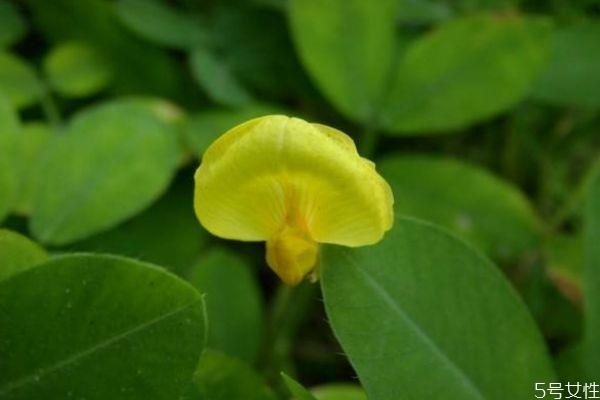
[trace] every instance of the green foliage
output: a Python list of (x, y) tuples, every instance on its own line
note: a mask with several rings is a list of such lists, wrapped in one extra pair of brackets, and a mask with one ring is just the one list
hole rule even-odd
[(163, 52), (138, 40), (121, 26), (110, 4), (102, 0), (56, 0), (50, 3), (45, 0), (26, 0), (38, 26), (51, 41), (59, 43), (68, 40), (82, 41), (95, 48), (105, 60), (109, 60), (115, 74), (113, 83), (117, 92), (174, 96), (180, 88), (179, 72), (175, 63)]
[(26, 25), (23, 19), (14, 5), (7, 0), (2, 0), (0, 3), (0, 48), (8, 47), (19, 41), (24, 35), (26, 31)]
[(0, 394), (3, 398), (18, 399), (44, 398), (49, 399), (81, 398), (94, 399), (129, 399), (133, 398), (170, 399), (184, 388), (191, 377), (203, 347), (204, 320), (202, 298), (190, 285), (154, 266), (122, 258), (94, 255), (71, 255), (51, 260), (0, 282), (0, 324), (3, 328), (3, 339), (0, 344), (3, 373), (0, 377)]
[[(598, 241), (600, 234), (600, 9), (596, 1), (477, 0), (0, 0), (0, 399), (13, 399), (366, 400), (441, 399), (532, 399), (536, 382), (597, 382), (600, 378), (600, 260)], [(193, 212), (194, 173), (206, 149), (223, 133), (245, 121), (268, 114), (284, 114), (335, 127), (347, 133), (392, 187), (397, 221), (380, 244), (363, 248), (339, 248), (323, 243), (314, 276), (321, 284), (305, 282), (294, 288), (281, 285), (265, 265), (264, 243), (226, 242), (204, 231)]]
[(189, 117), (186, 122), (184, 128), (184, 135), (188, 146), (192, 151), (194, 155), (200, 157), (211, 143), (224, 132), (237, 125), (248, 120), (265, 115), (282, 113), (276, 107), (259, 104), (252, 104), (245, 107), (233, 110), (229, 109), (216, 109), (203, 111)]
[(18, 174), (18, 191), (16, 200), (14, 207), (14, 212), (24, 215), (30, 215), (32, 211), (34, 198), (38, 185), (38, 180), (43, 178), (42, 170), (40, 172), (40, 160), (43, 156), (49, 142), (52, 138), (53, 133), (53, 129), (46, 124), (41, 122), (30, 122), (22, 126), (20, 133), (17, 138), (16, 153), (18, 161), (17, 164)]
[(281, 373), (282, 378), (284, 381), (287, 387), (296, 400), (317, 400), (311, 393), (295, 380), (284, 373)]
[(329, 384), (313, 388), (312, 392), (318, 400), (366, 400), (367, 398), (363, 389), (356, 385), (346, 384)]
[(0, 157), (0, 222), (11, 209), (16, 198), (18, 189), (18, 171), (16, 166), (18, 162), (16, 154), (17, 143), (19, 139), (19, 122), (16, 114), (7, 97), (0, 90), (0, 153), (3, 157)]
[(600, 378), (600, 248), (598, 240), (600, 236), (600, 172), (592, 182), (588, 191), (585, 210), (585, 248), (584, 287), (586, 298), (586, 317), (587, 315), (585, 338), (585, 345), (583, 352), (586, 371), (589, 378), (595, 380)]
[[(466, 239), (496, 258), (505, 259), (513, 258), (534, 247), (537, 243), (541, 234), (541, 224), (528, 200), (515, 188), (474, 165), (469, 165), (456, 160), (414, 155), (400, 155), (386, 158), (380, 165), (381, 172), (391, 185), (396, 196), (394, 204), (397, 214), (412, 216), (430, 221), (445, 227)], [(438, 187), (445, 187), (444, 192), (438, 193)]]
[(41, 95), (41, 89), (40, 84), (32, 67), (25, 61), (10, 53), (4, 52), (0, 52), (0, 90), (6, 94), (14, 106), (18, 108), (22, 108), (27, 107), (38, 101)]
[(181, 400), (275, 400), (276, 398), (272, 392), (263, 382), (260, 376), (247, 365), (240, 361), (213, 350), (208, 350), (203, 353), (191, 383), (183, 395)]
[(539, 79), (533, 93), (535, 97), (553, 104), (566, 106), (575, 105), (598, 108), (600, 107), (600, 78), (597, 72), (600, 68), (600, 23), (587, 21), (561, 28), (554, 33), (552, 41), (551, 59)]
[[(399, 43), (399, 38), (407, 38), (394, 32), (398, 2), (381, 0), (367, 2), (357, 1), (330, 1), (326, 6), (316, 0), (295, 0), (291, 2), (290, 15), (294, 35), (301, 55), (308, 69), (323, 92), (339, 110), (349, 117), (366, 124), (377, 124), (396, 134), (412, 134), (424, 132), (443, 132), (464, 127), (509, 109), (527, 94), (545, 60), (547, 38), (549, 31), (548, 21), (516, 16), (497, 17), (488, 15), (459, 18), (444, 24), (433, 32), (406, 44)], [(401, 52), (399, 47), (408, 47)]]
[(147, 207), (166, 189), (176, 169), (179, 156), (176, 133), (170, 124), (162, 120), (153, 110), (138, 103), (120, 100), (97, 106), (84, 111), (75, 117), (64, 134), (55, 137), (49, 147), (43, 167), (44, 179), (40, 183), (35, 198), (35, 207), (31, 222), (31, 229), (35, 236), (45, 243), (65, 244), (109, 228)]
[(374, 400), (396, 398), (495, 399), (531, 399), (531, 382), (552, 382), (553, 373), (542, 338), (524, 305), (496, 267), (471, 248), (435, 227), (409, 219), (397, 219), (394, 228), (379, 245), (353, 250), (332, 247), (325, 250), (322, 268), (322, 285), (327, 313), (335, 333), (355, 368), (370, 398)]
[(263, 319), (262, 300), (258, 285), (250, 269), (250, 265), (234, 253), (221, 249), (215, 249), (201, 257), (190, 273), (190, 282), (200, 291), (206, 295), (205, 299), (208, 313), (211, 317), (208, 332), (207, 346), (220, 351), (230, 356), (252, 363), (256, 360), (263, 331)]
[(114, 228), (68, 246), (62, 251), (80, 251), (95, 252), (125, 255), (166, 267), (179, 275), (185, 275), (194, 264), (208, 241), (208, 235), (196, 221), (193, 211), (189, 205), (189, 198), (190, 194), (185, 185), (180, 182), (175, 182), (168, 192), (145, 211), (126, 221)]
[[(435, 31), (410, 44), (403, 55), (394, 77), (382, 114), (382, 124), (391, 131), (399, 133), (424, 132), (430, 131), (441, 132), (461, 128), (495, 115), (509, 108), (525, 97), (543, 64), (549, 27), (547, 22), (531, 18), (509, 17), (500, 18), (486, 15), (456, 19), (443, 25)], [(467, 39), (477, 35), (477, 40)]]
[(110, 81), (112, 73), (109, 63), (92, 47), (84, 43), (72, 42), (66, 42), (59, 45), (50, 52), (46, 58), (44, 63), (45, 71), (51, 86), (58, 92), (67, 97), (83, 97), (91, 95), (106, 87)]
[(161, 45), (170, 47), (187, 49), (203, 43), (205, 39), (205, 34), (200, 21), (170, 8), (162, 2), (155, 0), (121, 0), (116, 3), (116, 13), (122, 23), (129, 29), (142, 37)]
[(246, 104), (250, 101), (251, 97), (237, 80), (226, 64), (224, 64), (212, 53), (203, 47), (198, 47), (191, 52), (190, 59), (190, 67), (193, 75), (198, 83), (207, 93), (212, 100), (223, 105), (234, 106), (240, 106)]
[(313, 388), (312, 387), (312, 392), (318, 400), (368, 400), (363, 389), (356, 385), (346, 384), (329, 384)]
[(0, 229), (0, 281), (4, 280), (24, 271), (44, 261), (47, 257), (45, 250), (25, 237), (17, 233), (8, 230)]
[(291, 0), (289, 7), (289, 15), (293, 34), (300, 54), (307, 69), (329, 100), (342, 112), (347, 116), (361, 122), (369, 122), (373, 119), (381, 98), (391, 66), (393, 54), (396, 45), (394, 40), (395, 10), (397, 1), (393, 0), (364, 1), (360, 0), (333, 0), (325, 2), (317, 0)]

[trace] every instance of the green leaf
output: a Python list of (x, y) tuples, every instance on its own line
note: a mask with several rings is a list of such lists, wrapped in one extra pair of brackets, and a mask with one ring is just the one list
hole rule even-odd
[(24, 236), (8, 230), (0, 229), (0, 282), (18, 273), (20, 273), (44, 261), (47, 257), (46, 252), (39, 246)]
[(41, 95), (41, 86), (32, 67), (23, 60), (12, 54), (0, 52), (0, 90), (6, 94), (14, 106), (18, 108), (23, 108), (31, 105), (37, 101)]
[(260, 93), (262, 99), (278, 99), (284, 102), (294, 99), (295, 102), (302, 101), (299, 97), (312, 101), (317, 95), (302, 67), (294, 48), (287, 21), (284, 14), (267, 9), (264, 5), (258, 5), (251, 1), (219, 1), (212, 5), (210, 15), (210, 34), (211, 48), (227, 66), (234, 76), (240, 80), (244, 86), (253, 93)]
[(36, 194), (34, 210), (30, 224), (33, 234), (42, 242), (60, 245), (75, 241), (112, 227), (148, 207), (167, 187), (177, 167), (180, 155), (175, 128), (153, 110), (135, 100), (117, 100), (90, 108), (81, 112), (74, 117), (65, 133), (57, 136), (49, 146), (47, 157), (43, 165), (44, 179), (40, 181)]
[(387, 158), (378, 164), (382, 174), (391, 185), (395, 195), (395, 209), (398, 214), (418, 217), (446, 227), (477, 246), (492, 256), (502, 259), (511, 259), (536, 245), (541, 233), (541, 223), (526, 197), (514, 187), (484, 170), (457, 160), (415, 155), (397, 155)]
[(5, 48), (10, 46), (19, 41), (23, 37), (26, 32), (26, 24), (13, 3), (5, 0), (0, 0), (0, 48)]
[(551, 44), (551, 57), (534, 88), (533, 95), (537, 99), (564, 106), (584, 106), (596, 108), (600, 107), (600, 76), (598, 72), (600, 68), (600, 22), (583, 22), (559, 29), (553, 34)]
[(288, 9), (292, 32), (299, 54), (306, 68), (323, 93), (333, 105), (348, 117), (364, 123), (371, 122), (379, 104), (387, 80), (396, 46), (395, 39), (396, 9), (398, 0), (327, 0), (291, 0)]
[(202, 296), (188, 284), (163, 270), (152, 265), (117, 257), (86, 255), (73, 255), (56, 258), (0, 283), (0, 324), (3, 328), (0, 344), (0, 356), (3, 372), (0, 376), (0, 397), (14, 400), (40, 398), (49, 399), (125, 399), (172, 400), (178, 397), (191, 378), (203, 347), (203, 334), (205, 325)]
[(181, 400), (275, 400), (276, 398), (271, 391), (263, 382), (260, 376), (246, 364), (241, 361), (212, 350), (208, 350), (203, 353), (192, 381)]
[(250, 102), (251, 96), (237, 79), (227, 65), (208, 49), (198, 47), (190, 53), (190, 66), (192, 74), (196, 81), (206, 92), (211, 99), (220, 104), (230, 106), (240, 106)]
[(43, 171), (40, 171), (40, 162), (47, 147), (48, 142), (51, 140), (53, 133), (51, 128), (43, 122), (30, 122), (23, 125), (22, 129), (17, 141), (18, 168), (18, 179), (19, 181), (17, 198), (14, 207), (14, 211), (22, 215), (30, 215), (32, 211), (35, 191), (38, 185), (37, 180), (41, 178)]
[(234, 253), (221, 249), (215, 249), (203, 256), (191, 272), (189, 281), (205, 295), (207, 310), (210, 320), (208, 335), (208, 347), (219, 350), (230, 356), (235, 357), (252, 364), (256, 359), (261, 341), (263, 329), (262, 300), (258, 283), (252, 273), (250, 265)]
[(424, 132), (444, 132), (455, 129), (459, 129), (493, 116), (507, 110), (527, 95), (545, 60), (547, 38), (550, 30), (546, 20), (513, 16), (501, 17), (483, 15), (454, 19), (414, 42), (406, 49), (382, 111), (381, 120), (383, 127), (396, 134), (412, 134)]
[(281, 110), (274, 106), (258, 104), (252, 104), (242, 108), (236, 109), (213, 109), (202, 111), (192, 115), (186, 120), (184, 128), (184, 135), (187, 144), (194, 156), (200, 157), (212, 142), (220, 136), (232, 128), (248, 120), (262, 116), (272, 114), (281, 113)]
[(18, 188), (18, 160), (16, 156), (16, 151), (18, 144), (20, 127), (18, 117), (9, 100), (0, 89), (0, 191), (0, 220), (1, 222), (12, 208), (16, 199)]
[(324, 248), (321, 269), (325, 307), (334, 332), (354, 367), (370, 400), (409, 399), (520, 399), (531, 399), (534, 382), (551, 382), (554, 376), (543, 340), (524, 304), (498, 269), (469, 246), (435, 226), (415, 220), (398, 218), (393, 228), (379, 245), (353, 249), (332, 246)]
[(328, 384), (312, 388), (311, 391), (316, 399), (321, 400), (367, 400), (366, 394), (360, 386), (356, 385), (339, 383), (341, 384)]
[(176, 182), (170, 190), (154, 204), (142, 213), (111, 230), (99, 234), (67, 247), (67, 250), (98, 252), (124, 255), (161, 265), (180, 275), (185, 274), (194, 264), (209, 238), (207, 232), (202, 229), (195, 216), (191, 202), (193, 190), (191, 183), (186, 178), (186, 182)]
[(112, 2), (101, 0), (54, 0), (50, 3), (46, 0), (25, 0), (39, 31), (44, 34), (44, 38), (51, 43), (60, 43), (71, 40), (82, 41), (92, 46), (105, 60), (110, 62), (114, 74), (113, 87), (119, 93), (134, 93), (139, 95), (148, 94), (179, 99), (184, 84), (182, 70), (175, 61), (164, 51), (140, 40), (119, 23)]
[(195, 19), (190, 15), (175, 9), (160, 1), (152, 0), (119, 0), (115, 5), (116, 14), (122, 23), (133, 32), (146, 39), (162, 46), (187, 49), (203, 43), (206, 35), (201, 25), (201, 21)]
[(600, 173), (597, 173), (588, 190), (584, 214), (584, 271), (585, 313), (586, 323), (584, 355), (585, 359), (585, 365), (589, 378), (596, 380), (600, 378), (600, 248), (598, 240), (600, 236)]
[(299, 383), (284, 373), (282, 371), (281, 375), (285, 384), (289, 390), (296, 400), (318, 400), (310, 392)]
[(44, 65), (45, 73), (51, 86), (61, 94), (67, 97), (86, 97), (94, 94), (108, 86), (111, 79), (112, 73), (110, 64), (93, 47), (81, 42), (69, 41), (56, 46), (47, 56), (44, 61)]

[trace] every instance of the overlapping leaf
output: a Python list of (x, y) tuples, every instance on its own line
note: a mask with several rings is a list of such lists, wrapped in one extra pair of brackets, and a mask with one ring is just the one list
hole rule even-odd
[(333, 247), (325, 249), (322, 264), (322, 284), (326, 309), (334, 331), (355, 369), (371, 400), (442, 398), (452, 400), (481, 399), (531, 399), (532, 382), (551, 382), (554, 376), (543, 340), (525, 306), (496, 267), (467, 245), (434, 226), (413, 220), (399, 218), (384, 240), (378, 245), (356, 249)]

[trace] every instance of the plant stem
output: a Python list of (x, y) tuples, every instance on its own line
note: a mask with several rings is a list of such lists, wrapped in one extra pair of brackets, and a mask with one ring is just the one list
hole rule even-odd
[(598, 155), (579, 182), (575, 189), (563, 205), (554, 215), (551, 219), (549, 224), (551, 233), (552, 232), (556, 231), (574, 212), (580, 203), (583, 197), (584, 197), (591, 182), (600, 171), (600, 155)]
[(282, 370), (290, 375), (295, 375), (292, 354), (293, 345), (298, 334), (298, 330), (313, 308), (316, 293), (319, 286), (309, 282), (305, 282), (297, 286), (279, 285), (275, 294), (267, 323), (266, 339), (263, 351), (263, 370), (267, 379), (278, 392), (287, 396), (287, 389), (281, 386), (280, 374)]
[(40, 103), (43, 111), (49, 124), (54, 128), (59, 128), (62, 124), (62, 119), (59, 112), (58, 108), (49, 88), (45, 83), (40, 83), (42, 92), (41, 95)]

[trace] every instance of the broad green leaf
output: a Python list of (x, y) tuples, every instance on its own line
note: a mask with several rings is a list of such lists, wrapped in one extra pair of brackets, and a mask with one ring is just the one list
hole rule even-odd
[(288, 9), (292, 32), (299, 54), (307, 70), (329, 101), (348, 117), (364, 123), (371, 122), (377, 110), (389, 74), (396, 45), (395, 40), (395, 32), (397, 0), (327, 0), (291, 0)]
[(462, 400), (474, 399), (531, 400), (533, 383), (538, 382), (551, 382), (554, 376), (543, 340), (524, 304), (499, 270), (469, 246), (439, 228), (417, 220), (398, 218), (393, 228), (380, 243), (374, 246), (352, 249), (331, 246), (324, 248), (321, 269), (325, 307), (333, 330), (350, 360), (371, 400), (433, 399)]
[(189, 281), (205, 295), (207, 312), (210, 317), (207, 346), (250, 363), (254, 362), (258, 353), (263, 330), (262, 301), (258, 284), (250, 269), (250, 265), (234, 253), (220, 249), (215, 249), (203, 256), (191, 271)]
[(584, 363), (589, 378), (596, 380), (600, 379), (600, 248), (599, 244), (600, 232), (600, 173), (597, 173), (588, 190), (584, 214), (585, 231), (584, 236), (584, 281), (586, 330), (585, 332)]
[(0, 282), (16, 274), (24, 271), (44, 261), (47, 257), (46, 252), (39, 246), (24, 236), (8, 230), (0, 229)]
[(0, 358), (3, 362), (0, 377), (0, 397), (13, 400), (30, 399), (64, 400), (69, 398), (94, 400), (123, 399), (173, 400), (179, 396), (191, 378), (203, 347), (204, 321), (202, 296), (187, 283), (155, 266), (123, 258), (94, 255), (73, 255), (58, 257), (0, 283), (0, 323), (3, 339), (0, 343)]
[(154, 0), (119, 0), (115, 5), (116, 14), (122, 23), (133, 32), (144, 38), (163, 46), (187, 49), (203, 43), (206, 39), (199, 19), (195, 19), (191, 16), (169, 6), (162, 1)]
[(23, 60), (13, 54), (5, 52), (0, 52), (0, 90), (6, 94), (14, 106), (18, 108), (23, 108), (31, 105), (39, 99), (41, 95), (41, 86), (32, 67)]
[(492, 256), (503, 259), (510, 259), (531, 248), (536, 245), (541, 233), (541, 223), (525, 196), (512, 186), (484, 170), (457, 160), (415, 155), (395, 155), (383, 160), (378, 164), (382, 174), (391, 185), (395, 195), (395, 209), (398, 214), (418, 217), (446, 227), (479, 247)]
[(253, 93), (260, 93), (262, 99), (279, 99), (285, 103), (293, 99), (295, 103), (303, 99), (314, 100), (318, 95), (305, 72), (295, 51), (285, 15), (262, 7), (258, 7), (250, 1), (221, 1), (212, 4), (210, 18), (210, 32), (211, 48), (239, 81)]
[(0, 48), (8, 47), (19, 41), (23, 37), (26, 32), (26, 24), (13, 3), (6, 0), (0, 0)]
[(280, 113), (282, 111), (274, 106), (256, 104), (237, 109), (213, 109), (199, 112), (190, 116), (185, 123), (184, 130), (184, 134), (187, 145), (195, 157), (200, 157), (212, 142), (218, 137), (237, 125), (251, 119), (270, 114)]
[(216, 351), (207, 349), (202, 356), (191, 383), (180, 400), (275, 400), (276, 398), (270, 389), (265, 385), (260, 376), (245, 363)]
[(177, 167), (180, 155), (175, 128), (152, 110), (136, 101), (117, 100), (86, 109), (75, 116), (64, 134), (57, 135), (49, 146), (47, 156), (42, 166), (45, 178), (40, 180), (35, 196), (34, 211), (29, 225), (33, 233), (41, 242), (58, 245), (66, 244), (110, 228), (148, 207), (167, 187)]
[(56, 44), (71, 40), (82, 41), (94, 47), (104, 59), (110, 62), (113, 73), (113, 88), (119, 93), (135, 94), (139, 95), (148, 94), (179, 99), (184, 88), (182, 69), (178, 65), (166, 52), (138, 39), (119, 22), (111, 2), (100, 0), (54, 0), (50, 3), (46, 0), (25, 0), (38, 29), (43, 33), (46, 40)]
[(206, 92), (211, 99), (220, 104), (230, 106), (240, 106), (250, 102), (251, 96), (237, 79), (227, 65), (208, 49), (198, 47), (191, 52), (190, 57), (190, 66), (192, 74), (196, 81)]
[(318, 400), (310, 392), (299, 383), (289, 376), (282, 372), (281, 375), (284, 382), (291, 393), (294, 397), (295, 400)]
[(30, 122), (23, 125), (22, 129), (17, 141), (18, 169), (18, 193), (14, 207), (15, 212), (22, 215), (30, 215), (33, 207), (34, 194), (38, 184), (37, 180), (42, 178), (42, 172), (39, 167), (48, 143), (52, 137), (52, 128), (41, 122)]
[(184, 274), (193, 266), (209, 237), (197, 221), (190, 201), (193, 191), (192, 183), (186, 179), (186, 182), (178, 182), (173, 185), (166, 194), (150, 207), (143, 212), (113, 229), (91, 237), (81, 242), (74, 243), (66, 249), (69, 250), (97, 252), (124, 255), (163, 266), (180, 275)]
[(356, 385), (339, 383), (341, 384), (328, 384), (312, 388), (311, 391), (316, 399), (321, 400), (367, 400), (366, 394), (360, 386)]
[(47, 56), (44, 61), (44, 65), (45, 73), (51, 86), (62, 95), (69, 97), (84, 97), (92, 95), (105, 88), (110, 82), (112, 74), (110, 63), (106, 61), (100, 53), (91, 46), (82, 42), (69, 41), (56, 46)]
[(0, 89), (0, 223), (4, 218), (13, 206), (16, 199), (18, 188), (18, 160), (16, 156), (16, 151), (18, 144), (20, 129), (18, 117), (9, 100)]
[(442, 132), (462, 128), (507, 110), (527, 95), (545, 60), (547, 39), (550, 30), (547, 20), (514, 16), (500, 17), (483, 15), (454, 19), (409, 45), (401, 60), (381, 114), (382, 126), (395, 134), (413, 134), (423, 132)]
[(552, 35), (550, 59), (535, 86), (533, 92), (535, 98), (558, 105), (575, 106), (600, 107), (600, 76), (598, 72), (600, 68), (600, 22), (583, 22), (559, 29)]

